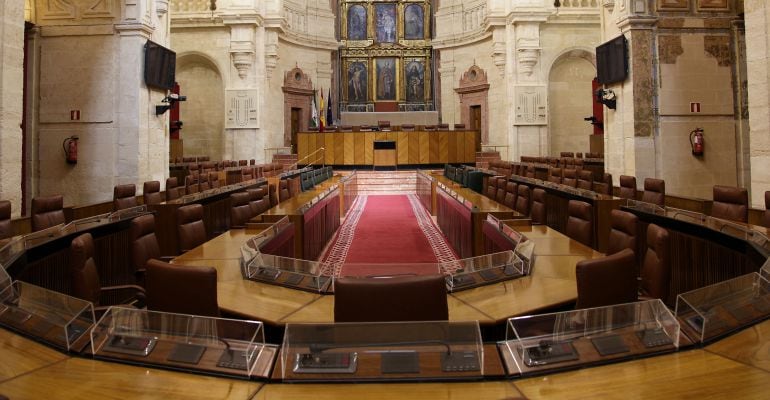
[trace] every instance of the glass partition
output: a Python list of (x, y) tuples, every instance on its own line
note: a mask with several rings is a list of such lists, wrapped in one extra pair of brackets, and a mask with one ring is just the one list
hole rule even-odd
[(768, 258), (762, 266), (759, 272), (761, 276), (767, 280), (770, 280), (770, 258)]
[(469, 258), (441, 263), (439, 267), (446, 276), (447, 291), (452, 292), (461, 289), (465, 289), (520, 277), (524, 275), (524, 265), (523, 260), (516, 256), (514, 252), (509, 250), (504, 252), (495, 253)]
[(557, 370), (574, 368), (657, 353), (675, 351), (679, 345), (679, 324), (660, 299), (654, 300), (548, 314), (512, 318), (508, 320), (505, 341), (499, 346), (508, 375), (527, 375), (547, 373)]
[(91, 333), (92, 352), (96, 358), (141, 365), (149, 365), (172, 369), (243, 378), (258, 377), (268, 377), (275, 351), (265, 345), (263, 323), (256, 321), (238, 320), (152, 311), (120, 307), (111, 307), (98, 322)]
[(25, 241), (23, 236), (15, 236), (7, 243), (0, 247), (0, 263), (6, 268), (12, 264), (20, 255), (24, 253), (25, 249)]
[(24, 244), (24, 248), (27, 249), (33, 247), (57, 237), (61, 236), (64, 224), (59, 224), (45, 229), (24, 235), (22, 238)]
[(484, 354), (478, 322), (438, 322), (392, 322), (313, 324), (287, 324), (280, 359), (281, 376), (286, 382), (313, 381), (405, 381), (429, 379), (478, 379), (484, 375)]
[(124, 209), (116, 211), (110, 214), (109, 215), (108, 220), (112, 222), (131, 218), (147, 213), (147, 207), (144, 205), (140, 205), (138, 206)]
[(0, 324), (22, 334), (44, 342), (65, 351), (80, 351), (88, 344), (88, 331), (93, 327), (95, 319), (93, 305), (89, 302), (20, 281), (14, 281), (11, 285), (7, 286), (0, 294), (2, 301), (0, 308)]
[(770, 316), (770, 283), (758, 273), (752, 273), (678, 295), (676, 305), (676, 315), (682, 323), (683, 332), (691, 339), (696, 342), (704, 343), (720, 337)]

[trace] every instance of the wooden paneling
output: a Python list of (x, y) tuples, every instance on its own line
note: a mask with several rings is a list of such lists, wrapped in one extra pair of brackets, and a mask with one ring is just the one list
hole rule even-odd
[(428, 132), (429, 146), (429, 162), (432, 164), (436, 164), (440, 162), (439, 154), (440, 144), (440, 140), (439, 135), (435, 132)]
[(323, 133), (324, 138), (325, 156), (324, 155), (325, 164), (335, 164), (334, 143), (334, 133)]
[(438, 154), (438, 162), (444, 164), (449, 162), (449, 138), (450, 132), (446, 131), (439, 131), (438, 134), (439, 141)]
[(473, 131), (466, 131), (464, 134), (465, 139), (464, 142), (464, 159), (461, 161), (468, 163), (475, 162), (475, 157), (476, 141), (475, 143), (476, 133)]
[(420, 148), (419, 135), (415, 133), (410, 133), (408, 136), (409, 141), (409, 145), (408, 164), (420, 164)]
[(312, 153), (311, 146), (308, 145), (311, 138), (314, 146), (315, 143), (315, 136), (307, 135), (298, 135), (297, 142), (297, 153), (300, 160), (308, 154)]
[(458, 138), (462, 136), (453, 132), (448, 135), (448, 145), (447, 149), (448, 157), (448, 163), (458, 163), (459, 159), (457, 155), (457, 148)]
[(375, 133), (371, 132), (364, 133), (365, 137), (365, 165), (372, 165), (374, 160), (373, 155), (373, 143), (375, 139)]
[(409, 164), (409, 137), (407, 132), (397, 132), (397, 160), (398, 164)]
[(334, 164), (339, 165), (343, 165), (345, 161), (344, 156), (345, 147), (344, 144), (344, 139), (345, 133), (333, 133), (334, 141)]
[(430, 156), (429, 133), (427, 132), (419, 132), (419, 164), (426, 164), (430, 163), (429, 154)]
[(354, 145), (355, 141), (353, 135), (346, 135), (342, 134), (344, 139), (344, 165), (353, 165), (355, 157), (354, 158), (355, 147)]
[(362, 134), (354, 135), (355, 144), (354, 147), (355, 148), (354, 163), (357, 165), (363, 165), (367, 164), (366, 161), (366, 152), (365, 148), (366, 144), (366, 139), (365, 141), (366, 136)]

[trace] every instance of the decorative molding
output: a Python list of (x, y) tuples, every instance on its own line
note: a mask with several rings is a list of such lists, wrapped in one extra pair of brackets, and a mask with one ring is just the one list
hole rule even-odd
[(226, 116), (225, 129), (255, 129), (259, 128), (258, 111), (259, 98), (257, 89), (240, 89), (238, 90), (226, 90), (226, 97), (225, 101), (226, 107)]
[(168, 13), (169, 7), (169, 0), (156, 0), (156, 13), (159, 18)]
[(234, 66), (238, 72), (238, 76), (242, 79), (246, 78), (250, 69), (254, 62), (255, 51), (245, 51), (231, 50), (232, 62)]
[(540, 52), (540, 48), (517, 48), (518, 58), (518, 62), (520, 71), (526, 75), (531, 76), (534, 70), (534, 66), (539, 62)]
[(515, 111), (516, 109), (514, 125), (547, 125), (547, 92), (545, 86), (514, 86)]
[(43, 1), (40, 8), (40, 18), (43, 20), (76, 20), (77, 11), (76, 6), (69, 0), (49, 0), (47, 1)]
[(613, 13), (615, 6), (615, 0), (602, 0), (602, 6), (607, 9), (610, 14)]
[(284, 80), (282, 90), (286, 93), (291, 93), (303, 95), (313, 95), (313, 88), (312, 81), (308, 75), (299, 67), (295, 67), (284, 74)]
[(265, 35), (265, 61), (266, 75), (267, 79), (270, 79), (274, 70), (277, 65), (279, 59), (278, 50), (279, 46), (278, 41), (278, 36), (276, 32), (266, 30)]

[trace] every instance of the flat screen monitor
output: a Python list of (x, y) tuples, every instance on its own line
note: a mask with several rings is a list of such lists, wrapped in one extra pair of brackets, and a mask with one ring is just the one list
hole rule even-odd
[(158, 44), (148, 40), (145, 45), (145, 54), (144, 75), (146, 86), (162, 89), (169, 90), (173, 89), (175, 78), (175, 73), (176, 53)]
[(597, 74), (597, 79), (600, 84), (607, 84), (621, 82), (626, 79), (628, 72), (627, 41), (622, 35), (601, 45), (596, 48)]

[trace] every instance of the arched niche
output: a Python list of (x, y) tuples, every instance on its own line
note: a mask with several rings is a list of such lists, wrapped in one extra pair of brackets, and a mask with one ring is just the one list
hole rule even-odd
[(480, 147), (481, 143), (488, 143), (488, 92), (490, 86), (488, 82), (487, 74), (484, 70), (474, 64), (461, 77), (458, 88), (454, 89), (460, 98), (461, 120), (467, 129), (477, 129), (479, 135), (476, 139), (476, 150), (481, 151)]
[(184, 155), (202, 156), (206, 155), (214, 159), (219, 159), (223, 156), (224, 148), (225, 95), (223, 78), (217, 63), (204, 54), (194, 52), (181, 54), (177, 57), (176, 72), (176, 79), (180, 86), (180, 94), (187, 96), (187, 101), (179, 103), (180, 111), (179, 117), (183, 124), (180, 135)]
[(562, 152), (591, 152), (590, 139), (594, 129), (590, 122), (584, 119), (594, 115), (592, 81), (596, 75), (595, 55), (589, 51), (577, 48), (565, 50), (550, 65), (548, 80), (548, 131), (549, 155), (557, 156)]
[(309, 123), (311, 102), (314, 94), (311, 79), (298, 66), (285, 73), (283, 85), (282, 89), (284, 94), (284, 146), (292, 146), (292, 151), (297, 151), (297, 138), (296, 133), (299, 131), (307, 131)]

